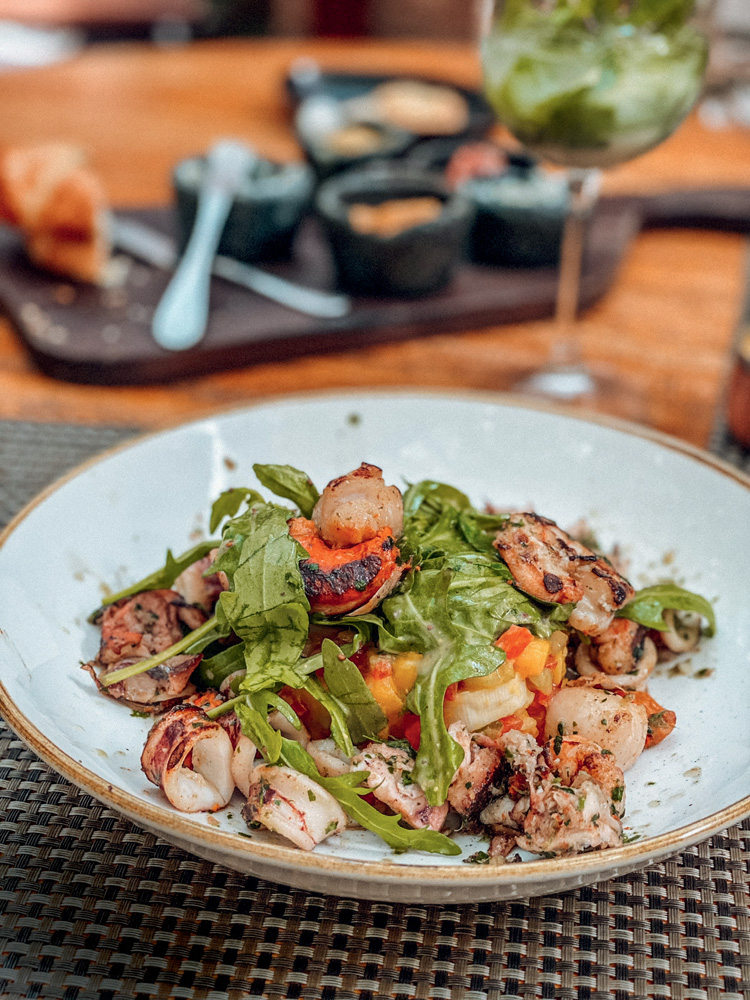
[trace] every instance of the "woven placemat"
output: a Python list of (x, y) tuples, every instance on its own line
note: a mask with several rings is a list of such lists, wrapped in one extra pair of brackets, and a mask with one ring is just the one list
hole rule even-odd
[[(122, 998), (184, 1000), (246, 1000), (268, 998), (312, 1000), (407, 1000), (494, 1000), (501, 997), (594, 1000), (656, 997), (680, 1000), (750, 1000), (750, 820), (645, 871), (572, 892), (505, 904), (409, 906), (313, 895), (248, 877), (194, 858), (136, 827), (60, 778), (6, 728), (0, 728), (0, 996), (49, 1000), (116, 1000)], [(39, 488), (71, 465), (133, 433), (127, 430), (0, 422), (0, 520), (5, 520)]]

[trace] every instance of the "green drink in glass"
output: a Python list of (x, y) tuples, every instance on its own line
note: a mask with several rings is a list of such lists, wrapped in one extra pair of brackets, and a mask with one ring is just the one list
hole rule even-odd
[(690, 112), (700, 92), (709, 50), (693, 0), (498, 0), (487, 4), (482, 52), (486, 93), (500, 120), (529, 151), (542, 158), (569, 168), (570, 212), (563, 243), (557, 311), (560, 328), (553, 363), (520, 388), (556, 398), (594, 397), (596, 382), (582, 364), (574, 328), (579, 288), (584, 219), (590, 213), (596, 195), (598, 171), (635, 158), (665, 140)]

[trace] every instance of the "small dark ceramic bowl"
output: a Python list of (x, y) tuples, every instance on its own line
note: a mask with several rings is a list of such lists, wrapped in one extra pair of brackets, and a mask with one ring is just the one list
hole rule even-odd
[[(414, 137), (409, 133), (380, 122), (349, 120), (344, 112), (340, 103), (330, 99), (314, 96), (305, 101), (298, 110), (295, 120), (297, 138), (319, 179), (381, 159), (399, 157), (414, 141)], [(358, 148), (353, 140), (355, 133), (359, 134), (361, 141)]]
[[(382, 163), (335, 176), (322, 184), (317, 193), (315, 206), (329, 239), (340, 287), (355, 294), (411, 297), (435, 291), (446, 285), (463, 254), (473, 217), (473, 206), (463, 196), (450, 192), (438, 175), (395, 164)], [(442, 212), (434, 219), (388, 236), (355, 231), (349, 223), (349, 208), (355, 204), (379, 205), (387, 200), (432, 196), (442, 202)]]
[(558, 263), (563, 230), (569, 202), (567, 185), (563, 177), (538, 170), (533, 164), (517, 163), (497, 177), (472, 179), (461, 186), (461, 193), (475, 205), (476, 215), (470, 238), (470, 256), (475, 262), (512, 267), (532, 267), (553, 266)]
[[(289, 257), (293, 239), (300, 222), (310, 207), (314, 185), (314, 176), (310, 167), (303, 163), (275, 164), (265, 160), (258, 160), (236, 197), (221, 238), (219, 253), (246, 262)], [(195, 157), (180, 162), (174, 170), (173, 181), (176, 201), (178, 246), (180, 253), (184, 250), (193, 227), (198, 201), (198, 193), (205, 169), (205, 158)]]

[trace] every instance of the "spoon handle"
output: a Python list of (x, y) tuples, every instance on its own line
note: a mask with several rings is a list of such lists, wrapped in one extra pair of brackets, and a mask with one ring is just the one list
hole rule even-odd
[(233, 203), (235, 193), (253, 157), (250, 151), (236, 143), (224, 142), (216, 145), (208, 154), (205, 179), (200, 192), (195, 221), (187, 246), (171, 280), (154, 313), (152, 324), (152, 333), (155, 340), (163, 348), (176, 351), (193, 347), (202, 340), (208, 320), (211, 271), (224, 227)]

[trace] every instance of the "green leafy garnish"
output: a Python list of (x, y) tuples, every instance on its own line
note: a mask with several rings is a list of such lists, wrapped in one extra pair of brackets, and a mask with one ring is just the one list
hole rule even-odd
[(250, 697), (246, 703), (238, 705), (236, 710), (244, 733), (260, 748), (266, 762), (270, 764), (282, 763), (307, 776), (332, 794), (351, 818), (365, 828), (381, 837), (391, 847), (398, 852), (417, 850), (454, 856), (461, 853), (460, 847), (443, 834), (432, 830), (406, 828), (400, 824), (400, 816), (385, 816), (363, 799), (370, 791), (369, 786), (363, 785), (368, 773), (364, 771), (355, 771), (336, 777), (325, 777), (320, 774), (312, 758), (299, 743), (286, 739), (272, 729), (265, 716), (264, 692)]
[(357, 744), (376, 736), (387, 724), (387, 718), (373, 696), (360, 671), (352, 661), (344, 657), (339, 647), (329, 639), (324, 639), (321, 650), (324, 666), (324, 677), (329, 694), (342, 707), (352, 741)]
[(706, 636), (712, 636), (716, 629), (716, 619), (713, 607), (707, 599), (672, 583), (664, 583), (645, 588), (637, 592), (633, 599), (617, 612), (617, 616), (629, 619), (648, 628), (663, 631), (668, 628), (663, 616), (664, 610), (677, 610), (695, 612), (704, 617), (708, 623), (705, 632)]
[(318, 491), (307, 474), (289, 465), (255, 464), (253, 468), (257, 478), (266, 488), (276, 495), (292, 501), (299, 509), (303, 517), (309, 518), (319, 498)]
[(170, 549), (167, 550), (165, 565), (130, 586), (108, 596), (103, 601), (103, 606), (108, 606), (124, 598), (129, 597), (147, 590), (170, 589), (179, 575), (192, 564), (207, 555), (213, 549), (217, 547), (219, 543), (213, 540), (209, 540), (197, 544), (176, 558)]
[(257, 491), (247, 488), (238, 487), (226, 490), (219, 496), (212, 506), (209, 525), (209, 531), (214, 532), (225, 518), (233, 517), (238, 511), (244, 502), (252, 503), (256, 502), (265, 503), (264, 499)]
[(214, 567), (228, 573), (231, 589), (221, 594), (216, 609), (217, 619), (227, 632), (232, 631), (243, 640), (246, 675), (242, 690), (260, 690), (277, 683), (300, 687), (306, 679), (295, 671), (309, 632), (309, 607), (298, 565), (299, 557), (297, 544), (289, 535), (287, 521), (291, 512), (273, 504), (259, 504), (228, 522)]

